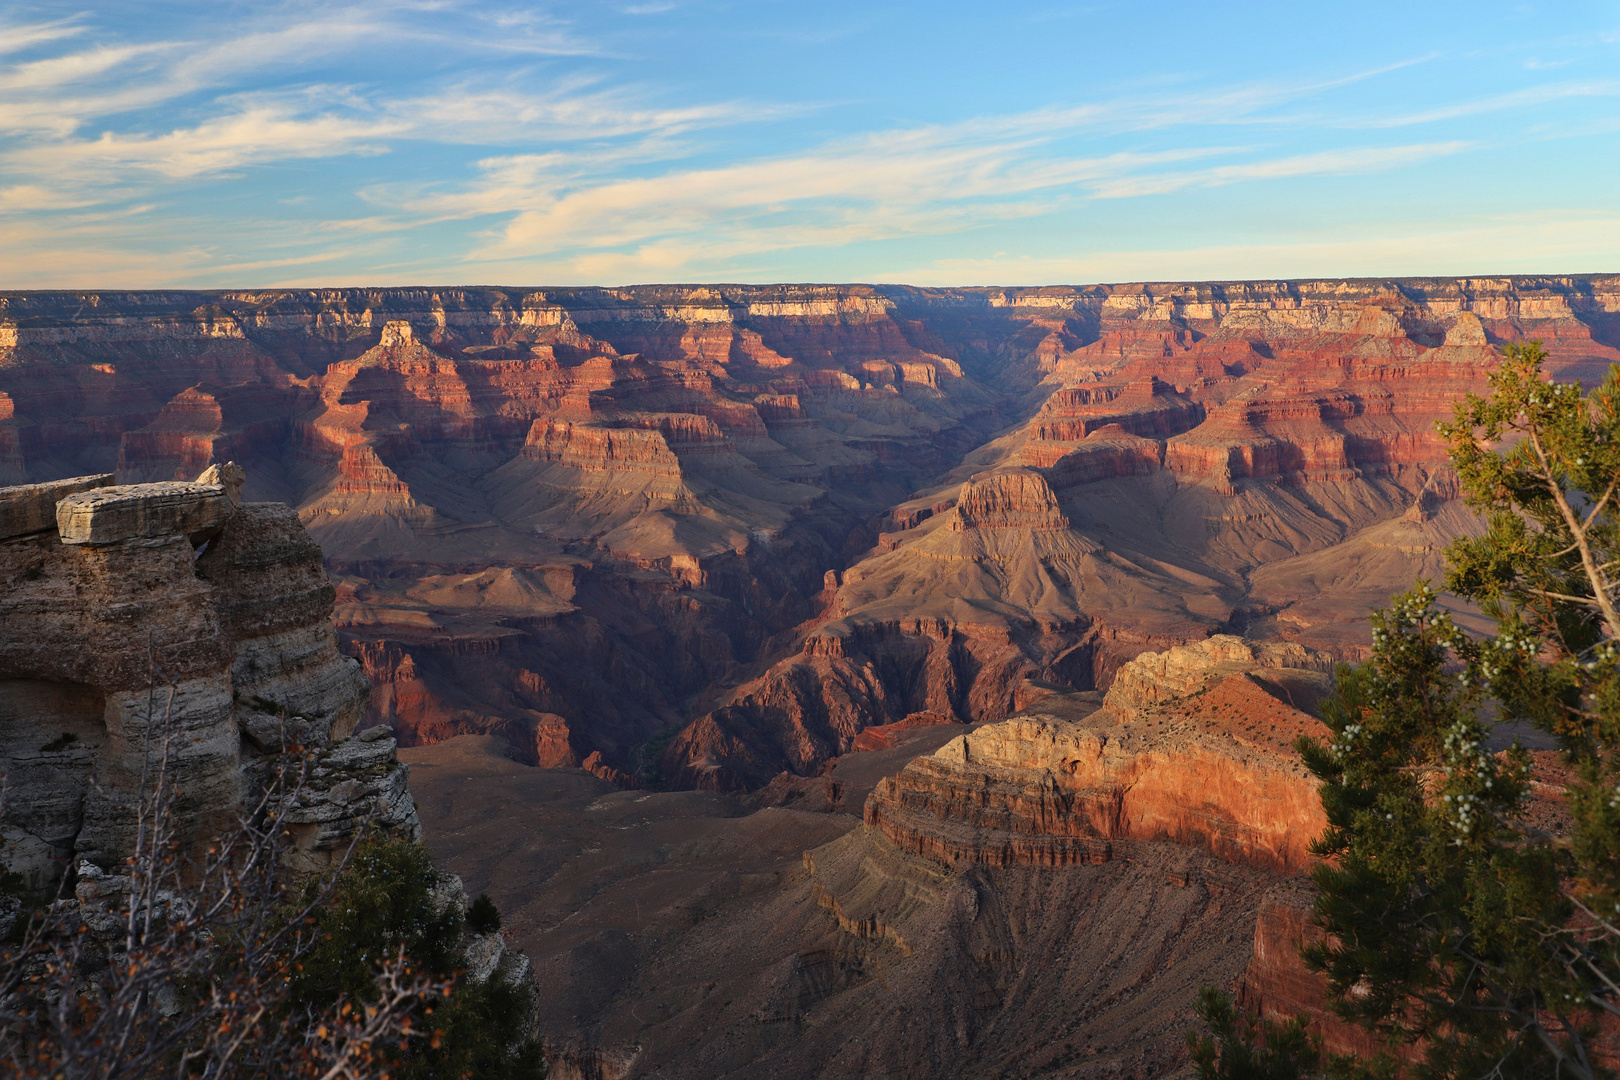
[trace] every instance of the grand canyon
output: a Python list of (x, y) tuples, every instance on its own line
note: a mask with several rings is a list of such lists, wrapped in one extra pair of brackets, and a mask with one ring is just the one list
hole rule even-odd
[[(106, 854), (119, 828), (85, 787), (90, 751), (35, 751), (59, 712), (95, 744), (96, 712), (39, 690), (66, 677), (116, 697), (137, 691), (116, 628), (138, 607), (221, 703), (208, 738), (254, 742), (257, 713), (218, 688), (228, 679), (310, 697), (338, 754), (361, 755), (389, 778), (369, 796), (505, 914), (505, 939), (532, 963), (551, 1075), (566, 1080), (698, 1077), (1108, 1077), (1169, 1075), (1188, 1067), (1184, 1037), (1199, 986), (1220, 985), (1266, 1016), (1305, 1016), (1342, 1052), (1363, 1036), (1333, 1019), (1295, 946), (1312, 933), (1306, 878), (1323, 813), (1293, 740), (1324, 731), (1316, 714), (1339, 664), (1367, 656), (1369, 610), (1417, 579), (1442, 577), (1446, 545), (1477, 530), (1435, 428), (1464, 393), (1486, 391), (1503, 343), (1540, 339), (1553, 377), (1592, 385), (1620, 359), (1620, 275), (963, 288), (784, 285), (0, 293), (0, 565), (9, 576), (0, 668), (8, 769), (53, 791), (49, 821), (7, 816), (7, 843), (48, 879), (52, 859)], [(104, 488), (150, 498), (173, 484), (207, 516), (104, 542), (76, 534), (72, 510)], [(94, 633), (50, 622), (51, 602), (99, 605)], [(140, 585), (111, 586), (98, 558), (154, 567)], [(95, 636), (101, 668), (68, 664), (75, 634)], [(280, 673), (243, 675), (255, 649)], [(245, 478), (225, 508), (227, 462)], [(282, 636), (242, 623), (245, 603)]]

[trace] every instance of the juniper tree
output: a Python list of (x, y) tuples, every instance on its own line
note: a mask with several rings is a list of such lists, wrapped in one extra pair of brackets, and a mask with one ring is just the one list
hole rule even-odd
[[(1546, 380), (1540, 343), (1508, 346), (1487, 398), (1469, 394), (1442, 429), (1466, 499), (1486, 522), (1482, 535), (1457, 541), (1449, 551), (1445, 590), (1473, 601), (1496, 623), (1494, 634), (1465, 635), (1422, 582), (1374, 616), (1372, 658), (1343, 676), (1324, 717), (1334, 739), (1300, 746), (1321, 787), (1329, 827), (1316, 846), (1317, 923), (1330, 937), (1306, 950), (1306, 962), (1326, 976), (1337, 1011), (1383, 1036), (1381, 1060), (1336, 1063), (1338, 1074), (1396, 1071), (1419, 1077), (1604, 1076), (1617, 1063), (1612, 1033), (1620, 1028), (1620, 600), (1620, 370), (1591, 392)], [(1576, 778), (1568, 790), (1570, 829), (1551, 835), (1526, 820), (1533, 784), (1531, 753), (1517, 746), (1493, 753), (1489, 742), (1496, 722), (1522, 720), (1555, 737)]]
[(1317, 1076), (1322, 1057), (1321, 1039), (1310, 1031), (1302, 1018), (1293, 1018), (1276, 1024), (1240, 1010), (1229, 996), (1210, 986), (1202, 987), (1193, 1013), (1202, 1021), (1210, 1034), (1188, 1033), (1186, 1040), (1199, 1080), (1299, 1080), (1303, 1077)]

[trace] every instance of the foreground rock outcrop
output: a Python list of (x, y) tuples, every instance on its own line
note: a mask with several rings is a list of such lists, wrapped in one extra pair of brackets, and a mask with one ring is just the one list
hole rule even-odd
[(339, 652), (332, 622), (333, 594), (318, 548), (288, 506), (237, 502), (241, 471), (231, 464), (204, 477), (217, 483), (172, 482), (118, 486), (108, 474), (0, 490), (0, 768), (7, 784), (0, 863), (36, 890), (52, 887), (76, 860), (111, 869), (129, 852), (142, 784), (165, 759), (186, 838), (203, 838), (234, 822), (273, 755), (294, 744), (316, 752), (310, 779), (292, 816), (298, 866), (317, 869), (365, 821), (412, 838), (421, 830), (392, 737), (380, 727), (355, 735), (369, 688), (357, 662)]

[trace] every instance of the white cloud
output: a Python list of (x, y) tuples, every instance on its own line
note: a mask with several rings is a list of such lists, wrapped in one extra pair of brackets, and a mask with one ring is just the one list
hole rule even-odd
[(74, 177), (83, 189), (98, 179), (128, 184), (130, 169), (145, 170), (171, 180), (214, 174), (270, 161), (382, 150), (380, 139), (400, 132), (401, 125), (388, 121), (359, 121), (335, 116), (295, 117), (267, 107), (220, 117), (191, 128), (153, 136), (103, 134), (99, 139), (67, 141), (13, 151), (2, 158), (13, 169), (41, 176)]
[(1474, 144), (1463, 141), (1446, 142), (1388, 147), (1354, 148), (1291, 156), (1257, 162), (1225, 165), (1177, 173), (1127, 177), (1104, 184), (1095, 190), (1096, 197), (1116, 198), (1168, 193), (1190, 187), (1213, 187), (1249, 180), (1281, 179), (1290, 177), (1348, 175), (1386, 170), (1472, 149)]
[[(1461, 142), (1385, 147), (1366, 147), (1266, 158), (1238, 148), (1195, 147), (1079, 158), (1052, 153), (1051, 143), (1066, 133), (1045, 110), (1036, 119), (1026, 115), (891, 132), (830, 144), (817, 152), (752, 160), (710, 169), (676, 169), (637, 179), (572, 173), (568, 155), (488, 158), (480, 181), (458, 191), (429, 193), (395, 204), (397, 211), (437, 217), (510, 214), (509, 220), (466, 257), (475, 264), (546, 259), (619, 281), (634, 268), (662, 272), (713, 264), (762, 252), (955, 232), (1003, 220), (1034, 216), (1080, 200), (1156, 194), (1193, 186), (1206, 187), (1310, 175), (1338, 175), (1398, 168), (1468, 148)], [(1214, 165), (1194, 165), (1212, 158), (1238, 156), (1252, 160)], [(1069, 118), (1089, 123), (1091, 113)]]
[(134, 58), (153, 51), (154, 46), (123, 46), (119, 47), (100, 47), (76, 53), (18, 64), (0, 71), (0, 91), (10, 92), (47, 90), (102, 75)]
[[(169, 39), (88, 49), (0, 67), (0, 131), (46, 133), (61, 138), (100, 118), (151, 108), (192, 94), (224, 90), (267, 70), (305, 67), (330, 58), (412, 42), (476, 52), (577, 55), (592, 51), (557, 25), (525, 13), (497, 29), (502, 12), (474, 6), (452, 18), (425, 23), (405, 17), (449, 5), (406, 2), (335, 6), (316, 5), (264, 8), (255, 20), (225, 22), (223, 32), (201, 24), (195, 29), (199, 40)], [(81, 26), (50, 22), (21, 29), (25, 44), (40, 43), (82, 32)], [(0, 39), (12, 44), (0, 27)]]
[(83, 27), (71, 19), (44, 22), (0, 24), (0, 54), (24, 51), (45, 43), (76, 35), (83, 32)]
[(88, 205), (93, 201), (72, 196), (63, 191), (36, 185), (20, 185), (0, 187), (0, 213), (12, 213), (23, 211), (58, 210), (76, 208)]
[(1513, 109), (1535, 107), (1573, 98), (1620, 96), (1620, 81), (1606, 81), (1544, 85), (1399, 115), (1362, 121), (1352, 126), (1383, 128), (1442, 122)]
[(702, 127), (768, 119), (798, 110), (739, 104), (718, 104), (659, 109), (641, 106), (624, 90), (600, 90), (581, 80), (570, 80), (539, 92), (514, 88), (484, 88), (465, 83), (432, 94), (383, 102), (379, 108), (407, 125), (411, 137), (453, 143), (496, 145), (524, 142), (604, 140), (654, 133), (669, 137)]

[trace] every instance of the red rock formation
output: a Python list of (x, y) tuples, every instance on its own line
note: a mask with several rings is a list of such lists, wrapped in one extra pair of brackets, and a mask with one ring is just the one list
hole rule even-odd
[(1150, 375), (1142, 379), (1120, 386), (1084, 386), (1060, 390), (1051, 395), (1031, 423), (1031, 439), (1043, 442), (1075, 442), (1103, 427), (1116, 426), (1132, 435), (1165, 438), (1195, 427), (1203, 419), (1203, 408), (1177, 393), (1176, 388)]
[(872, 751), (892, 749), (899, 744), (897, 737), (900, 733), (918, 727), (955, 723), (954, 718), (943, 714), (930, 712), (914, 712), (896, 723), (865, 728), (857, 735), (852, 744), (852, 752)]
[(1043, 477), (1034, 473), (999, 473), (964, 485), (956, 503), (956, 516), (951, 527), (958, 531), (970, 529), (1007, 529), (1053, 531), (1067, 529), (1068, 523), (1051, 488)]
[(256, 458), (263, 446), (284, 440), (290, 415), (302, 396), (297, 388), (280, 388), (258, 384), (221, 388), (200, 384), (182, 391), (169, 400), (149, 426), (122, 434), (118, 450), (118, 475), (131, 479), (152, 480), (186, 479), (197, 475), (215, 461)]
[(644, 786), (638, 778), (605, 762), (600, 751), (592, 751), (590, 755), (581, 763), (581, 767), (586, 771), (621, 788), (635, 790)]
[(1164, 448), (1158, 440), (1132, 435), (1119, 425), (1111, 424), (1093, 429), (1082, 443), (1027, 442), (1021, 452), (1021, 463), (1044, 471), (1054, 486), (1063, 487), (1114, 478), (1147, 474), (1159, 469)]
[(672, 477), (680, 476), (680, 461), (672, 451), (665, 435), (657, 430), (616, 429), (589, 427), (564, 421), (536, 420), (521, 452), (524, 457), (540, 461), (555, 461), (585, 470), (606, 471), (625, 470)]
[(1375, 1055), (1381, 1048), (1368, 1030), (1341, 1020), (1329, 1007), (1323, 977), (1305, 967), (1300, 955), (1302, 946), (1323, 940), (1323, 933), (1312, 923), (1313, 890), (1301, 884), (1292, 884), (1273, 890), (1259, 907), (1253, 942), (1253, 953), (1237, 997), (1240, 1006), (1273, 1022), (1301, 1017), (1322, 1036), (1324, 1050), (1330, 1054)]
[(1242, 675), (1223, 683), (1198, 710), (1150, 724), (1078, 726), (1039, 716), (1002, 722), (965, 735), (930, 757), (916, 759), (896, 777), (881, 782), (866, 806), (866, 820), (902, 849), (953, 863), (1056, 866), (1107, 859), (1121, 840), (1167, 840), (1206, 847), (1225, 858), (1296, 872), (1311, 863), (1307, 847), (1325, 825), (1313, 782), (1286, 747), (1298, 733), (1326, 734), (1315, 720), (1279, 702)]
[[(1173, 705), (1184, 710), (1206, 708), (1209, 703), (1199, 700), (1211, 686), (1241, 672), (1258, 672), (1262, 678), (1278, 679), (1283, 671), (1298, 677), (1301, 673), (1326, 674), (1333, 670), (1332, 658), (1294, 643), (1254, 642), (1232, 635), (1216, 635), (1204, 640), (1161, 652), (1145, 653), (1122, 666), (1117, 672), (1104, 700), (1109, 711), (1124, 720), (1134, 720), (1158, 707)], [(1289, 691), (1283, 690), (1280, 696), (1289, 697)]]

